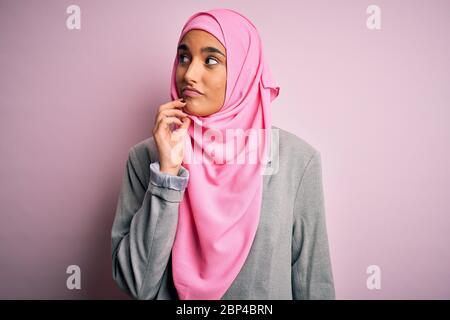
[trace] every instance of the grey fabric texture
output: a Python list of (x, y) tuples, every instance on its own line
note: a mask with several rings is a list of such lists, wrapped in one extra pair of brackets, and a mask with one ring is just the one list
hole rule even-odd
[(185, 189), (187, 185), (189, 176), (189, 171), (182, 167), (180, 169), (177, 176), (172, 175), (167, 173), (162, 173), (160, 170), (160, 166), (159, 162), (154, 162), (150, 164), (150, 180), (154, 185), (180, 191)]
[[(335, 299), (335, 290), (328, 242), (323, 191), (321, 157), (317, 150), (300, 137), (272, 125), (272, 130), (277, 132), (277, 141), (272, 141), (272, 154), (270, 174), (264, 175), (261, 214), (257, 232), (248, 256), (238, 275), (221, 299), (226, 300), (264, 300)], [(179, 205), (183, 198), (189, 177), (189, 171), (183, 166), (176, 177), (159, 171), (159, 158), (155, 140), (151, 137), (132, 146), (129, 151), (111, 233), (112, 275), (119, 288), (135, 299), (144, 300), (178, 299), (171, 272), (171, 252), (177, 228)]]

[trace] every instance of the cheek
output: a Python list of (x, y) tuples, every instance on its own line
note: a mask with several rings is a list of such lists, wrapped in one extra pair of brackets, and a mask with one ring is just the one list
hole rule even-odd
[(211, 81), (210, 89), (212, 94), (209, 96), (209, 100), (213, 109), (214, 110), (211, 111), (216, 112), (220, 110), (224, 103), (226, 92), (226, 75), (220, 74), (218, 74), (211, 78), (212, 82)]
[(223, 73), (214, 77), (214, 79), (212, 83), (212, 87), (215, 93), (216, 94), (214, 95), (219, 97), (224, 95), (225, 94), (226, 82), (226, 75), (223, 74)]
[(217, 99), (218, 99), (222, 102), (225, 96), (226, 92), (226, 75), (222, 75), (222, 79), (221, 77), (220, 80), (216, 82), (215, 86), (215, 90), (217, 93)]
[(181, 68), (177, 68), (176, 71), (176, 79), (177, 89), (180, 90), (179, 86), (180, 86), (181, 83), (184, 76), (184, 73), (182, 69)]

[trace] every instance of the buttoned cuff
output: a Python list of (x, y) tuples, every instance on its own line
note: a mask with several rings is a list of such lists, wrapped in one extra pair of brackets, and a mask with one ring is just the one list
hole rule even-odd
[(160, 172), (160, 166), (159, 162), (154, 162), (150, 164), (150, 180), (153, 185), (157, 186), (181, 191), (185, 189), (187, 185), (189, 177), (189, 171), (182, 166), (179, 171), (177, 176), (172, 175), (167, 173)]

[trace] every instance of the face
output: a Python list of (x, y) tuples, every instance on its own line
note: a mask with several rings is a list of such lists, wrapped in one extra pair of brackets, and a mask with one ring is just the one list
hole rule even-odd
[[(198, 116), (207, 116), (220, 110), (224, 103), (226, 91), (226, 51), (223, 45), (214, 36), (207, 32), (202, 30), (193, 29), (186, 33), (180, 42), (178, 49), (178, 65), (176, 71), (176, 80), (178, 95), (186, 99), (186, 105), (183, 110), (184, 112)], [(187, 86), (195, 91), (184, 90)]]

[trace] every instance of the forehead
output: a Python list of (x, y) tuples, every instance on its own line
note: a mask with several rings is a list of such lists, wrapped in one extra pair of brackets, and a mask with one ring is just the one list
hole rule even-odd
[(190, 43), (189, 47), (191, 48), (198, 47), (210, 46), (214, 46), (225, 51), (225, 48), (219, 40), (214, 36), (208, 32), (207, 32), (203, 30), (196, 29), (192, 29), (185, 34), (180, 42), (181, 43)]

